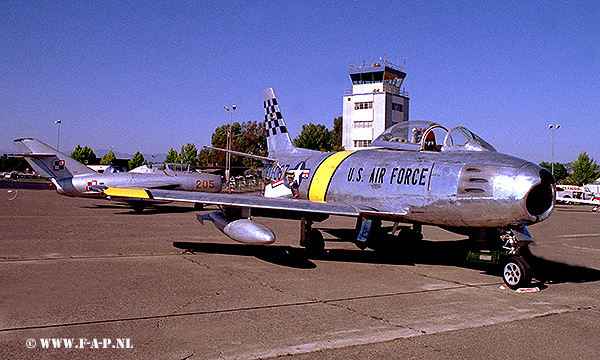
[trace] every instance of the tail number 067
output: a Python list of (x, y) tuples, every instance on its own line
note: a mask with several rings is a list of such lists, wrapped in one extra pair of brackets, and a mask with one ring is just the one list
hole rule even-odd
[(215, 185), (214, 180), (196, 180), (196, 188), (199, 189), (211, 189), (215, 187)]

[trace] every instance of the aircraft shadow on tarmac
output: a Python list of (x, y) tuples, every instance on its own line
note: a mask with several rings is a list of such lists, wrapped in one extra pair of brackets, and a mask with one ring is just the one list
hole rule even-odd
[[(264, 261), (283, 266), (301, 269), (313, 269), (318, 266), (311, 260), (316, 260), (355, 263), (385, 264), (394, 265), (411, 265), (420, 264), (454, 266), (478, 270), (501, 278), (501, 266), (497, 265), (466, 262), (466, 256), (467, 240), (433, 241), (422, 240), (418, 241), (402, 240), (390, 235), (385, 235), (386, 239), (381, 243), (381, 251), (353, 249), (327, 249), (320, 253), (309, 253), (300, 247), (269, 245), (254, 245), (219, 243), (173, 242), (174, 247), (196, 253), (224, 254), (246, 256), (253, 256)], [(544, 289), (544, 283), (572, 283), (591, 282), (600, 280), (600, 270), (570, 265), (541, 258), (531, 254), (524, 254), (532, 267), (535, 284)], [(338, 238), (334, 239), (327, 239), (326, 242), (344, 241), (354, 235), (354, 229), (320, 229)]]

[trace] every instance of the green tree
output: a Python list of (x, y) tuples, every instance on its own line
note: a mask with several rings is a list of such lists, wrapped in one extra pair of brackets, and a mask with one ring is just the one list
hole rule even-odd
[(307, 125), (303, 125), (301, 133), (295, 138), (293, 142), (296, 147), (321, 151), (331, 151), (330, 135), (328, 129), (323, 125), (319, 124), (315, 125), (311, 123)]
[[(562, 183), (569, 176), (568, 172), (566, 168), (563, 164), (554, 162), (554, 176), (557, 182), (558, 183)], [(552, 168), (551, 163), (545, 162), (541, 162), (539, 165), (549, 171), (552, 171)]]
[(600, 177), (600, 173), (597, 166), (596, 161), (589, 157), (586, 152), (584, 152), (579, 155), (577, 160), (572, 164), (572, 169), (573, 173), (569, 176), (568, 181), (571, 184), (582, 186), (583, 184), (592, 183), (596, 181)]
[[(212, 136), (211, 141), (212, 146), (220, 148), (226, 149), (227, 145), (227, 131), (228, 125), (223, 125), (215, 129), (215, 130)], [(242, 151), (237, 146), (237, 139), (241, 134), (241, 125), (237, 122), (233, 122), (231, 131), (232, 141), (232, 149), (236, 151)], [(215, 162), (217, 162), (221, 165), (225, 165), (226, 161), (226, 153), (222, 151), (218, 151), (215, 155)], [(232, 164), (237, 164), (241, 163), (238, 156), (232, 155), (231, 158)]]
[(195, 145), (196, 144), (189, 143), (184, 146), (182, 146), (179, 158), (180, 158), (181, 162), (185, 164), (189, 164), (193, 166), (194, 166), (198, 165), (198, 151)]
[[(255, 155), (263, 156), (267, 156), (268, 151), (267, 150), (266, 133), (264, 123), (265, 122), (251, 121), (241, 123), (240, 134), (234, 140), (232, 147), (233, 150)], [(260, 166), (263, 162), (247, 157), (239, 157), (238, 161), (245, 166)]]
[(344, 149), (342, 144), (343, 126), (343, 117), (334, 118), (334, 126), (332, 131), (330, 131), (330, 135), (331, 149), (334, 151), (343, 151)]
[(166, 157), (165, 162), (168, 163), (178, 163), (180, 162), (180, 158), (178, 153), (177, 152), (177, 151), (172, 148), (171, 148)]
[(144, 164), (145, 162), (145, 160), (142, 154), (138, 151), (132, 158), (128, 163), (128, 166), (130, 170), (131, 170), (140, 166)]
[(25, 159), (21, 157), (14, 157), (3, 154), (0, 158), (0, 171), (4, 172), (17, 171), (24, 171), (29, 168), (29, 166)]
[(101, 159), (99, 164), (102, 165), (107, 165), (115, 162), (116, 158), (116, 157), (113, 151), (112, 150), (107, 153), (103, 155)]
[(198, 153), (198, 165), (203, 166), (207, 166), (210, 164), (214, 163), (214, 156), (213, 151), (209, 149), (203, 148)]
[(96, 159), (96, 156), (92, 149), (86, 146), (82, 148), (79, 144), (78, 144), (74, 151), (70, 154), (70, 157), (79, 162), (85, 164), (91, 163), (92, 161)]

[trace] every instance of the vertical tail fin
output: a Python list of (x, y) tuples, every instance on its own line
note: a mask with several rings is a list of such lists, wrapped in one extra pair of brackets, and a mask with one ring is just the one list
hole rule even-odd
[(280, 111), (274, 92), (272, 88), (269, 88), (263, 91), (264, 106), (265, 112), (265, 125), (267, 136), (267, 143), (269, 156), (273, 156), (276, 154), (291, 152), (295, 152), (296, 149), (293, 145), (286, 126)]
[(52, 179), (58, 179), (69, 178), (75, 175), (89, 173), (95, 173), (92, 169), (64, 154), (36, 139), (18, 139), (13, 141), (15, 146), (21, 152), (20, 156), (23, 156), (26, 160), (39, 175), (45, 178)]

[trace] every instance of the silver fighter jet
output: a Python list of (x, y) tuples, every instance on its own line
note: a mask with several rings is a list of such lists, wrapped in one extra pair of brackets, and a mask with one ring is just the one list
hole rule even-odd
[[(450, 130), (432, 122), (416, 121), (402, 122), (389, 128), (372, 143), (373, 148), (327, 153), (297, 148), (293, 146), (273, 91), (269, 88), (263, 92), (269, 157), (259, 157), (265, 164), (263, 175), (270, 183), (265, 188), (264, 197), (238, 195), (189, 193), (171, 190), (140, 190), (135, 196), (153, 199), (216, 204), (222, 209), (204, 216), (198, 220), (211, 220), (227, 236), (237, 241), (252, 244), (269, 244), (275, 242), (275, 234), (264, 225), (252, 219), (251, 215), (301, 218), (301, 245), (311, 251), (321, 251), (325, 244), (319, 231), (310, 227), (314, 221), (321, 221), (331, 215), (357, 217), (356, 235), (352, 240), (359, 248), (374, 247), (381, 236), (381, 220), (412, 224), (412, 228), (399, 233), (400, 238), (422, 239), (422, 224), (435, 225), (469, 236), (473, 245), (467, 256), (469, 260), (502, 264), (503, 279), (512, 289), (524, 286), (531, 281), (530, 265), (521, 254), (533, 240), (524, 226), (547, 219), (555, 207), (556, 182), (550, 173), (536, 164), (497, 152), (491, 145), (464, 127), (456, 127)], [(104, 193), (108, 196), (117, 196), (121, 190), (108, 188)]]
[[(21, 153), (14, 155), (23, 156), (36, 172), (41, 176), (51, 180), (56, 187), (58, 193), (69, 196), (96, 197), (105, 198), (101, 191), (109, 187), (134, 188), (173, 189), (185, 191), (208, 192), (212, 193), (221, 191), (222, 185), (221, 177), (217, 175), (197, 172), (193, 167), (187, 166), (183, 169), (182, 164), (165, 164), (161, 166), (141, 166), (129, 172), (99, 173), (79, 162), (36, 139), (18, 139), (13, 142)], [(142, 211), (146, 205), (170, 202), (165, 200), (150, 200), (146, 198), (118, 197), (124, 201), (129, 203), (136, 212)]]

